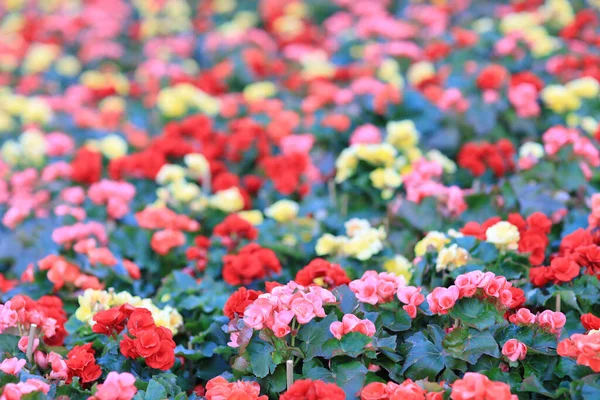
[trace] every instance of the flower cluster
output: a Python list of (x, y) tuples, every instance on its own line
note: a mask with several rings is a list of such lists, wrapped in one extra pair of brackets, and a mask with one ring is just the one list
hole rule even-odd
[(518, 306), (517, 300), (522, 289), (515, 288), (503, 276), (497, 276), (491, 272), (472, 271), (468, 273), (460, 275), (456, 278), (454, 284), (447, 288), (441, 287), (435, 288), (427, 297), (427, 301), (432, 312), (440, 315), (447, 314), (454, 306), (457, 300), (464, 298), (470, 298), (475, 297), (484, 299), (496, 303), (499, 307), (509, 309)]
[(204, 397), (208, 400), (222, 400), (236, 398), (241, 398), (251, 400), (267, 400), (267, 396), (260, 396), (260, 386), (255, 382), (243, 382), (245, 381), (228, 382), (224, 377), (217, 377), (208, 381), (205, 387), (206, 391)]
[(243, 320), (246, 325), (256, 330), (268, 328), (278, 337), (284, 337), (293, 330), (290, 325), (293, 319), (299, 324), (306, 324), (317, 317), (322, 318), (326, 316), (323, 306), (327, 304), (335, 303), (336, 299), (331, 292), (318, 286), (304, 287), (291, 282), (286, 285), (275, 287), (268, 293), (260, 295), (244, 312)]
[(528, 309), (524, 308), (520, 308), (516, 313), (509, 316), (509, 322), (519, 325), (531, 325), (535, 324), (553, 333), (559, 334), (566, 323), (566, 316), (562, 313), (557, 311), (547, 310), (534, 314)]
[(223, 257), (223, 268), (222, 272), (223, 278), (229, 285), (245, 285), (272, 275), (281, 272), (281, 265), (276, 255), (272, 250), (262, 247), (256, 243), (250, 243), (240, 249), (238, 253), (227, 255)]
[(376, 329), (374, 323), (367, 319), (362, 320), (352, 314), (345, 314), (342, 319), (342, 321), (336, 321), (331, 324), (329, 328), (330, 332), (339, 340), (346, 334), (353, 332), (357, 332), (372, 337), (375, 333)]
[(400, 384), (392, 382), (385, 383), (379, 382), (374, 382), (370, 383), (363, 388), (360, 393), (360, 400), (382, 400), (417, 399), (437, 400), (442, 398), (442, 392), (428, 392), (409, 378)]
[(321, 256), (342, 254), (351, 257), (364, 261), (369, 259), (381, 251), (384, 245), (383, 241), (386, 237), (386, 233), (383, 227), (375, 228), (366, 220), (362, 219), (351, 219), (345, 223), (346, 236), (336, 236), (329, 234), (325, 234), (318, 240), (315, 248), (317, 255)]
[(600, 351), (598, 350), (600, 345), (600, 331), (591, 331), (585, 334), (574, 334), (569, 338), (565, 339), (558, 344), (557, 353), (562, 356), (576, 359), (577, 364), (590, 367), (595, 373), (600, 372)]
[(160, 309), (153, 303), (151, 299), (144, 299), (137, 296), (133, 296), (127, 292), (119, 292), (88, 289), (78, 298), (79, 306), (75, 312), (76, 318), (80, 321), (85, 322), (92, 326), (94, 325), (94, 316), (100, 311), (109, 309), (127, 304), (139, 308), (144, 308), (150, 311), (153, 319), (158, 326), (163, 326), (169, 329), (171, 332), (176, 333), (183, 323), (182, 317), (178, 311), (169, 306)]
[(485, 400), (516, 400), (518, 399), (517, 395), (512, 395), (510, 386), (506, 383), (493, 381), (484, 375), (477, 373), (467, 372), (462, 379), (456, 380), (452, 385), (452, 392), (450, 398), (454, 400), (480, 399)]
[(494, 144), (486, 142), (476, 143), (467, 143), (463, 145), (458, 155), (457, 162), (460, 167), (467, 169), (475, 176), (480, 176), (484, 174), (488, 168), (491, 169), (496, 177), (501, 177), (515, 168), (513, 159), (516, 153), (514, 146), (508, 139), (502, 139)]

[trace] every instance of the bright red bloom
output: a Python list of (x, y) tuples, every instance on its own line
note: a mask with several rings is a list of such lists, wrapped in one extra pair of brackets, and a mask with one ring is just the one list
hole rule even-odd
[(474, 176), (482, 176), (485, 172), (487, 168), (491, 169), (496, 177), (504, 176), (508, 172), (513, 170), (515, 166), (513, 159), (516, 152), (511, 142), (506, 139), (501, 139), (495, 144), (491, 144), (487, 142), (473, 143), (475, 142), (469, 142), (463, 145), (458, 155), (457, 159), (458, 165), (462, 168), (469, 169)]
[(253, 301), (257, 299), (261, 292), (247, 289), (245, 287), (241, 287), (231, 295), (225, 304), (223, 311), (224, 315), (233, 320), (236, 314), (239, 316), (243, 315), (244, 312), (247, 306), (253, 303)]
[(69, 370), (69, 377), (68, 382), (70, 382), (75, 375), (80, 378), (82, 383), (87, 383), (95, 381), (101, 376), (102, 372), (100, 366), (96, 364), (96, 360), (94, 356), (95, 352), (92, 348), (92, 342), (82, 346), (75, 346), (67, 355), (66, 363)]
[(286, 392), (280, 396), (280, 400), (345, 400), (346, 396), (343, 390), (333, 383), (327, 383), (318, 380), (303, 379), (294, 382)]
[(583, 314), (580, 318), (580, 320), (583, 326), (587, 331), (592, 330), (599, 330), (600, 328), (600, 318), (590, 313), (586, 313), (588, 314)]
[(345, 271), (340, 265), (331, 263), (323, 259), (318, 258), (313, 260), (296, 274), (295, 281), (302, 286), (317, 285), (325, 287), (330, 289), (344, 284), (348, 284), (350, 280)]
[(235, 243), (241, 239), (245, 239), (251, 241), (257, 239), (258, 235), (258, 230), (247, 221), (236, 214), (230, 214), (221, 222), (215, 226), (213, 233), (215, 236), (219, 236), (231, 239)]
[(107, 310), (99, 311), (94, 315), (93, 319), (96, 323), (92, 327), (92, 332), (100, 333), (109, 336), (113, 334), (113, 332), (120, 333), (125, 327), (125, 321), (128, 315), (121, 311), (121, 307), (114, 307)]
[(71, 162), (71, 166), (72, 172), (71, 176), (72, 180), (79, 183), (90, 184), (97, 182), (100, 180), (102, 173), (102, 156), (99, 152), (82, 147), (77, 152), (74, 158)]
[(231, 285), (246, 285), (256, 280), (261, 279), (281, 271), (281, 265), (275, 254), (272, 250), (264, 248), (257, 244), (251, 243), (241, 248), (237, 255), (227, 255), (223, 257), (224, 264), (222, 274), (225, 281)]
[(496, 64), (492, 64), (483, 69), (480, 73), (476, 80), (477, 86), (482, 90), (498, 90), (502, 85), (508, 78), (509, 74), (505, 67)]

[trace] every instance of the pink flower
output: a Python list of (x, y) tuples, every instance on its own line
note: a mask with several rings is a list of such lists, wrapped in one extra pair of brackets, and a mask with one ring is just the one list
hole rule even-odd
[(14, 357), (12, 358), (8, 358), (3, 360), (0, 364), (0, 371), (1, 371), (7, 374), (13, 375), (17, 375), (21, 370), (26, 363), (26, 359), (19, 359)]
[(154, 233), (151, 240), (151, 248), (157, 253), (161, 255), (166, 255), (174, 248), (181, 246), (185, 243), (185, 236), (182, 231), (171, 229), (164, 229)]
[(17, 325), (18, 317), (17, 312), (11, 308), (11, 302), (9, 299), (4, 305), (0, 305), (0, 334), (6, 329), (11, 327), (15, 327)]
[(350, 289), (354, 292), (356, 296), (359, 301), (371, 304), (377, 304), (378, 300), (378, 293), (377, 289), (378, 281), (375, 277), (368, 277), (370, 278), (352, 281), (349, 285)]
[(103, 384), (98, 385), (97, 390), (94, 396), (96, 400), (129, 400), (133, 398), (137, 391), (135, 384), (136, 379), (132, 374), (127, 372), (119, 373), (111, 370)]
[[(24, 336), (19, 339), (18, 343), (18, 347), (22, 352), (26, 353), (29, 341), (29, 337), (28, 336)], [(36, 337), (33, 342), (33, 351), (35, 352), (38, 347), (40, 342), (39, 338)]]
[(536, 316), (536, 321), (541, 327), (549, 329), (552, 333), (559, 333), (562, 328), (566, 323), (566, 319), (565, 315), (561, 312), (557, 312), (550, 310), (546, 310)]
[(508, 358), (512, 362), (516, 362), (517, 360), (521, 360), (525, 359), (527, 352), (527, 346), (521, 342), (516, 339), (509, 339), (503, 346), (502, 350), (502, 354)]
[(381, 134), (378, 128), (371, 124), (366, 124), (358, 127), (355, 130), (352, 134), (350, 140), (350, 145), (359, 144), (374, 144), (381, 143)]
[(292, 301), (291, 308), (297, 320), (301, 324), (305, 324), (311, 321), (315, 317), (314, 308), (313, 304), (308, 300), (303, 297), (299, 297)]
[(68, 376), (69, 369), (66, 363), (60, 355), (54, 352), (49, 352), (47, 359), (47, 363), (50, 364), (51, 369), (50, 376), (49, 374), (50, 379), (63, 380), (67, 380)]
[(376, 330), (375, 325), (371, 321), (367, 319), (361, 320), (356, 316), (352, 314), (345, 314), (343, 317), (341, 322), (337, 321), (333, 322), (330, 326), (330, 332), (339, 340), (346, 334), (352, 332), (358, 332), (371, 337), (375, 334)]
[(432, 312), (440, 315), (447, 314), (449, 311), (455, 304), (459, 297), (459, 291), (458, 287), (453, 285), (448, 288), (438, 287), (433, 290), (427, 297), (427, 301)]

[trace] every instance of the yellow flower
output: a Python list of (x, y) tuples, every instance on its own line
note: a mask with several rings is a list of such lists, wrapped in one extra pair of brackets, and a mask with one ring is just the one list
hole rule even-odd
[(318, 239), (315, 249), (317, 255), (321, 256), (326, 255), (336, 254), (340, 251), (344, 244), (348, 239), (343, 236), (336, 236), (326, 233)]
[(393, 194), (393, 190), (399, 187), (402, 183), (402, 178), (398, 172), (392, 168), (378, 168), (369, 174), (372, 183), (375, 188), (383, 190), (382, 195), (382, 199), (389, 199)]
[(437, 149), (431, 149), (426, 154), (426, 158), (431, 161), (435, 162), (441, 165), (445, 172), (451, 174), (456, 172), (457, 167), (454, 161), (447, 157)]
[(416, 244), (414, 251), (416, 256), (423, 256), (431, 246), (434, 250), (438, 252), (450, 241), (443, 232), (435, 231), (430, 231), (427, 235)]
[(466, 264), (469, 258), (469, 254), (467, 250), (458, 246), (457, 244), (453, 244), (449, 247), (445, 247), (439, 251), (436, 262), (436, 271), (440, 272), (444, 270), (453, 271), (453, 270)]
[(301, 72), (302, 77), (307, 80), (321, 77), (328, 78), (332, 77), (335, 72), (335, 66), (329, 62), (327, 54), (322, 51), (315, 51), (308, 54), (302, 58), (301, 63), (303, 65), (303, 69)]
[[(581, 123), (581, 128), (586, 132), (591, 135), (595, 133), (598, 128), (598, 122), (593, 118), (589, 116), (587, 116), (582, 118)], [(1, 132), (1, 127), (0, 130)]]
[(251, 225), (256, 226), (262, 224), (263, 220), (264, 220), (262, 212), (259, 210), (249, 210), (247, 211), (241, 211), (237, 213), (238, 216), (243, 219), (250, 223)]
[(179, 165), (169, 164), (164, 164), (159, 171), (156, 176), (155, 180), (158, 184), (162, 185), (181, 181), (185, 179), (185, 169)]
[(34, 44), (29, 50), (24, 60), (23, 68), (26, 73), (35, 74), (43, 72), (47, 70), (56, 58), (59, 52), (59, 48), (57, 46), (48, 44)]
[(215, 0), (217, 1), (213, 1), (212, 6), (214, 12), (220, 14), (229, 13), (235, 10), (236, 4), (236, 0)]
[(208, 162), (206, 158), (202, 154), (198, 153), (192, 153), (184, 156), (184, 162), (187, 167), (187, 173), (190, 178), (194, 179), (198, 179), (203, 177), (210, 171), (210, 167)]
[(541, 22), (539, 17), (534, 14), (530, 12), (521, 12), (515, 13), (508, 14), (501, 19), (500, 25), (500, 29), (503, 34), (507, 34), (518, 31), (523, 32), (531, 28), (537, 26)]
[(541, 97), (545, 104), (553, 111), (560, 114), (576, 110), (580, 107), (581, 101), (577, 95), (561, 85), (549, 85), (542, 90)]
[(494, 244), (500, 248), (506, 248), (514, 250), (518, 248), (518, 244), (520, 237), (519, 231), (517, 227), (506, 221), (500, 221), (486, 230), (486, 241)]
[(336, 161), (336, 174), (335, 181), (339, 183), (343, 182), (353, 175), (358, 165), (358, 159), (356, 155), (355, 146), (345, 149), (341, 152)]
[(12, 166), (16, 166), (18, 164), (22, 154), (21, 152), (21, 148), (19, 144), (13, 140), (7, 140), (2, 146), (0, 150), (0, 154), (2, 158), (2, 160)]
[(187, 105), (185, 101), (180, 94), (176, 92), (173, 88), (165, 88), (160, 91), (157, 101), (157, 106), (164, 116), (171, 118), (180, 117), (186, 114), (188, 110)]
[(274, 96), (277, 92), (277, 88), (274, 83), (266, 81), (262, 82), (258, 82), (247, 85), (244, 89), (243, 93), (244, 99), (248, 102), (253, 102), (266, 99)]
[(543, 145), (539, 143), (533, 142), (525, 142), (519, 149), (519, 158), (533, 158), (537, 160), (541, 159), (545, 153)]
[(374, 255), (378, 253), (383, 249), (382, 234), (382, 230), (373, 228), (361, 231), (360, 232), (343, 243), (343, 253), (362, 261), (370, 259)]
[(399, 64), (393, 59), (388, 58), (383, 60), (379, 68), (378, 73), (378, 78), (383, 81), (390, 83), (401, 90), (404, 86), (404, 80), (400, 72)]
[(37, 123), (42, 125), (46, 125), (52, 119), (53, 115), (52, 109), (50, 107), (46, 102), (40, 98), (35, 98), (35, 97), (27, 100), (24, 108), (21, 113), (21, 119), (23, 123)]
[(353, 237), (359, 234), (364, 231), (371, 229), (371, 226), (368, 220), (356, 218), (351, 218), (353, 219), (348, 220), (344, 225), (347, 237)]
[(15, 128), (15, 124), (11, 116), (7, 113), (3, 111), (0, 111), (0, 133), (6, 133), (11, 131)]
[(435, 74), (435, 69), (433, 64), (429, 62), (425, 61), (421, 61), (411, 65), (408, 70), (407, 75), (408, 80), (412, 86), (418, 86), (422, 82), (434, 76)]
[(43, 133), (35, 129), (31, 129), (24, 132), (21, 136), (19, 140), (22, 154), (25, 158), (27, 162), (37, 165), (43, 161), (46, 149), (46, 141)]
[(77, 76), (81, 70), (81, 65), (77, 57), (68, 55), (62, 57), (57, 60), (55, 68), (58, 73), (64, 76), (71, 77)]
[(104, 112), (113, 112), (120, 113), (124, 112), (125, 108), (126, 108), (126, 104), (125, 100), (121, 97), (117, 96), (109, 96), (102, 100), (100, 104), (100, 110)]
[(409, 120), (403, 120), (401, 121), (391, 121), (387, 123), (386, 128), (387, 134), (386, 141), (395, 147), (396, 149), (401, 150), (414, 147), (418, 142), (419, 133), (418, 132), (413, 121)]
[(413, 148), (406, 149), (405, 152), (409, 162), (414, 163), (423, 158), (423, 155), (420, 149), (416, 147), (411, 147)]
[(600, 85), (597, 80), (591, 77), (581, 77), (583, 78), (576, 79), (566, 84), (566, 88), (572, 93), (581, 98), (592, 98), (597, 97), (600, 91)]
[(201, 196), (201, 190), (197, 184), (181, 180), (172, 183), (169, 187), (174, 199), (179, 202), (186, 204), (197, 198)]
[(127, 142), (122, 138), (115, 134), (110, 134), (99, 141), (99, 148), (103, 155), (112, 160), (113, 159), (121, 157), (127, 154), (128, 148)]
[(384, 262), (383, 266), (386, 271), (394, 274), (398, 276), (403, 276), (408, 283), (412, 277), (413, 272), (413, 268), (412, 264), (408, 259), (401, 255), (396, 255), (395, 257)]
[(296, 218), (298, 214), (299, 208), (299, 204), (293, 201), (284, 199), (276, 202), (269, 207), (265, 211), (265, 215), (276, 220), (277, 222), (281, 223), (288, 222)]
[(362, 144), (356, 145), (356, 153), (358, 158), (372, 165), (377, 166), (391, 167), (394, 164), (397, 153), (396, 149), (389, 144), (385, 143), (379, 144)]
[(565, 0), (547, 0), (545, 5), (543, 6), (542, 11), (546, 16), (546, 18), (556, 23), (561, 28), (566, 26), (575, 20), (575, 15), (572, 7), (569, 1)]
[(227, 213), (231, 213), (239, 211), (243, 209), (244, 205), (244, 201), (237, 187), (233, 187), (228, 189), (219, 191), (210, 198), (210, 204), (212, 208), (215, 208)]

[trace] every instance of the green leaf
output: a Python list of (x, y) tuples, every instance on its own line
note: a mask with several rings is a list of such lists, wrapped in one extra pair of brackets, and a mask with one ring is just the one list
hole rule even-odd
[(144, 395), (143, 400), (162, 400), (167, 398), (167, 391), (163, 385), (157, 381), (152, 378), (149, 383)]
[(428, 340), (422, 332), (418, 332), (406, 339), (406, 343), (408, 350), (405, 356), (405, 361), (400, 372), (410, 378), (415, 380), (428, 378), (433, 381), (440, 372), (444, 369), (445, 365), (444, 357), (438, 348)]
[(20, 338), (21, 337), (13, 335), (7, 334), (0, 334), (0, 355), (7, 353), (11, 354), (16, 354), (18, 350), (18, 346), (17, 345)]
[(379, 315), (380, 324), (376, 324), (390, 330), (394, 332), (401, 332), (409, 330), (411, 328), (412, 320), (406, 311), (400, 308), (399, 310), (395, 311), (382, 311)]
[(568, 388), (559, 388), (556, 390), (550, 391), (545, 388), (544, 387), (536, 375), (530, 375), (525, 378), (522, 383), (520, 387), (520, 391), (524, 392), (535, 393), (554, 399), (558, 398), (567, 392), (568, 392)]
[(352, 361), (333, 365), (332, 370), (334, 378), (336, 384), (343, 389), (349, 399), (354, 398), (363, 386), (366, 379), (366, 375), (368, 371), (364, 364), (359, 361), (356, 360)]
[(464, 360), (474, 365), (480, 357), (485, 354), (498, 358), (500, 357), (498, 345), (496, 341), (489, 331), (479, 331), (475, 329), (463, 327), (460, 327), (447, 334), (443, 341), (443, 345), (450, 355), (456, 358)]
[(273, 373), (275, 371), (276, 365), (273, 360), (272, 353), (275, 349), (271, 344), (263, 341), (255, 334), (252, 338), (247, 348), (247, 350), (254, 375), (260, 378), (266, 377), (269, 373)]
[(351, 313), (355, 309), (358, 304), (358, 302), (354, 293), (347, 285), (342, 285), (335, 288), (332, 292), (340, 303), (339, 306), (340, 310), (345, 314)]
[(300, 348), (305, 355), (305, 360), (309, 360), (318, 356), (320, 357), (325, 355), (323, 348), (325, 342), (333, 337), (329, 329), (330, 324), (338, 319), (337, 318), (334, 313), (332, 313), (320, 321), (314, 320), (305, 325), (301, 326), (299, 330), (296, 338), (301, 341)]
[(350, 332), (342, 337), (340, 344), (341, 350), (349, 356), (355, 358), (359, 356), (363, 351), (367, 344), (371, 343), (372, 339), (368, 336), (358, 332)]
[(458, 300), (450, 312), (450, 316), (458, 319), (465, 325), (481, 330), (488, 329), (496, 324), (504, 321), (503, 317), (493, 304), (484, 300), (473, 298), (465, 298)]

